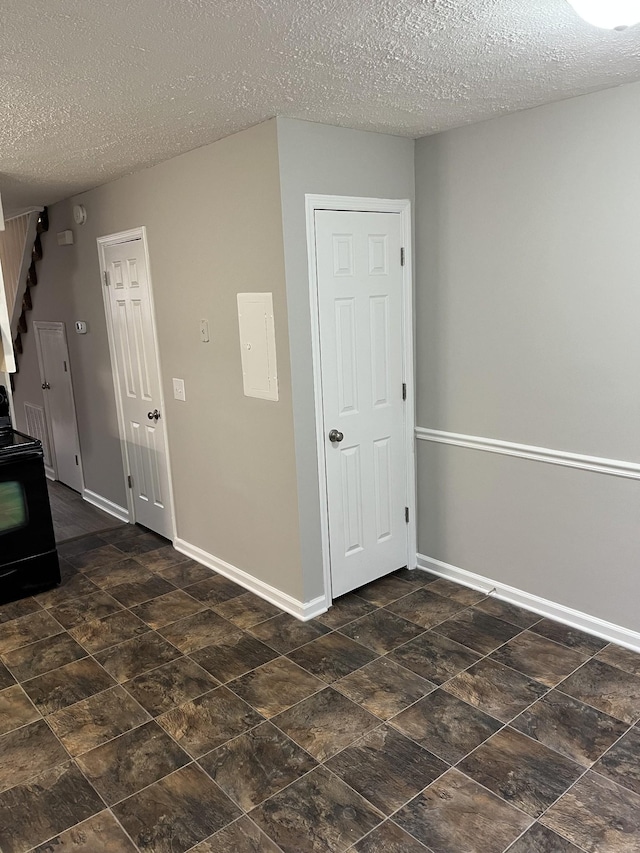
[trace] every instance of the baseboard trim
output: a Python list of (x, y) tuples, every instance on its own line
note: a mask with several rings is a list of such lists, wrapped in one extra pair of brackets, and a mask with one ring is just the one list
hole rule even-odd
[(554, 620), (630, 649), (640, 653), (640, 633), (625, 628), (513, 587), (430, 557), (418, 553), (417, 558), (417, 567), (464, 585)]
[(321, 596), (307, 602), (300, 601), (242, 570), (218, 558), (176, 536), (173, 543), (176, 550), (233, 581), (302, 621), (307, 621), (327, 611), (328, 606), (325, 596)]
[(90, 490), (85, 488), (82, 493), (83, 499), (94, 506), (111, 515), (121, 521), (128, 523), (130, 520), (129, 510)]

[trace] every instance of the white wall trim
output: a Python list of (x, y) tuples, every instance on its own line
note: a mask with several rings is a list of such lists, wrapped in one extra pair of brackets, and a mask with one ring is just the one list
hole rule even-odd
[(131, 520), (128, 509), (119, 505), (88, 489), (84, 488), (82, 494), (83, 499), (94, 506), (122, 521), (127, 523)]
[(485, 593), (499, 599), (519, 606), (523, 608), (635, 651), (640, 653), (640, 633), (546, 599), (433, 558), (418, 553), (417, 558), (418, 569), (425, 569), (432, 573)]
[(229, 579), (271, 603), (302, 621), (307, 621), (327, 611), (328, 605), (324, 595), (307, 602), (302, 602), (242, 570), (179, 538), (175, 538), (173, 544), (176, 550)]
[(415, 433), (417, 439), (505, 455), (621, 477), (636, 479), (640, 479), (640, 463), (584, 455), (493, 439), (424, 428), (416, 426)]

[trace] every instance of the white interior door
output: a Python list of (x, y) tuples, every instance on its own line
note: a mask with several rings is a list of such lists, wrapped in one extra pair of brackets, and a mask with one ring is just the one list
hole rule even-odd
[(56, 479), (82, 494), (83, 485), (78, 434), (70, 365), (64, 323), (34, 322), (41, 379), (52, 463)]
[(117, 376), (116, 385), (120, 400), (121, 421), (126, 445), (126, 459), (133, 506), (134, 520), (168, 538), (172, 537), (171, 503), (165, 437), (165, 428), (161, 402), (160, 377), (145, 249), (142, 238), (103, 246), (106, 277), (105, 286), (110, 322), (113, 366)]
[(407, 491), (404, 396), (403, 389), (403, 279), (401, 260), (402, 216), (398, 213), (316, 210), (315, 230), (322, 386), (332, 589), (334, 598), (408, 564), (408, 539), (405, 509)]

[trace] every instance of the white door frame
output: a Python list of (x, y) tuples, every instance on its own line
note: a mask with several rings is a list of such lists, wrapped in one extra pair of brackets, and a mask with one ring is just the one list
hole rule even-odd
[[(33, 321), (33, 325), (41, 382), (45, 382), (46, 374), (39, 333), (41, 331), (50, 331), (61, 332), (67, 355), (67, 362), (68, 368), (67, 372), (72, 402), (76, 444), (78, 455), (81, 485), (81, 493), (84, 497), (85, 487), (80, 440), (77, 419), (77, 411), (75, 401), (73, 383), (65, 322), (49, 321)], [(48, 437), (52, 479), (58, 480), (58, 464), (52, 426), (49, 400), (48, 395), (43, 388), (43, 400), (47, 433)]]
[(407, 526), (407, 566), (414, 569), (417, 561), (415, 442), (415, 411), (413, 321), (412, 230), (411, 223), (411, 201), (406, 199), (387, 199), (305, 194), (306, 213), (313, 371), (320, 508), (322, 557), (326, 606), (330, 607), (332, 600), (332, 587), (326, 470), (326, 452), (321, 365), (320, 328), (318, 298), (318, 287), (315, 230), (315, 210), (322, 210), (399, 213), (401, 218), (402, 242), (404, 249), (403, 284), (403, 377), (408, 389), (405, 407), (405, 449), (407, 493), (406, 505), (409, 509), (409, 522)]
[[(107, 289), (105, 285), (107, 265), (105, 258), (105, 249), (110, 246), (140, 239), (143, 247), (147, 272), (150, 312), (153, 324), (154, 346), (159, 377), (160, 408), (164, 416), (166, 410), (163, 391), (162, 372), (157, 332), (157, 326), (148, 246), (145, 225), (135, 228), (97, 238), (100, 269), (100, 286), (102, 291), (106, 322), (112, 375), (114, 386), (119, 434), (123, 463), (123, 477), (130, 523), (136, 523), (135, 508), (132, 492), (128, 485), (128, 477), (132, 474), (126, 440), (126, 431), (119, 378), (117, 369), (116, 350), (110, 304)], [(176, 537), (176, 526), (172, 477), (169, 450), (167, 421), (165, 416), (164, 441), (164, 449), (167, 466), (171, 536), (172, 542)]]

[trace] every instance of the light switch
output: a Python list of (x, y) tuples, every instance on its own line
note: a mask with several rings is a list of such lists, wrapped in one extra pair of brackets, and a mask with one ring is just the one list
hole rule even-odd
[(209, 333), (209, 327), (208, 320), (204, 319), (201, 319), (200, 324), (200, 338), (201, 342), (209, 342), (210, 338)]
[(175, 400), (185, 401), (186, 399), (184, 379), (173, 378), (173, 392)]

